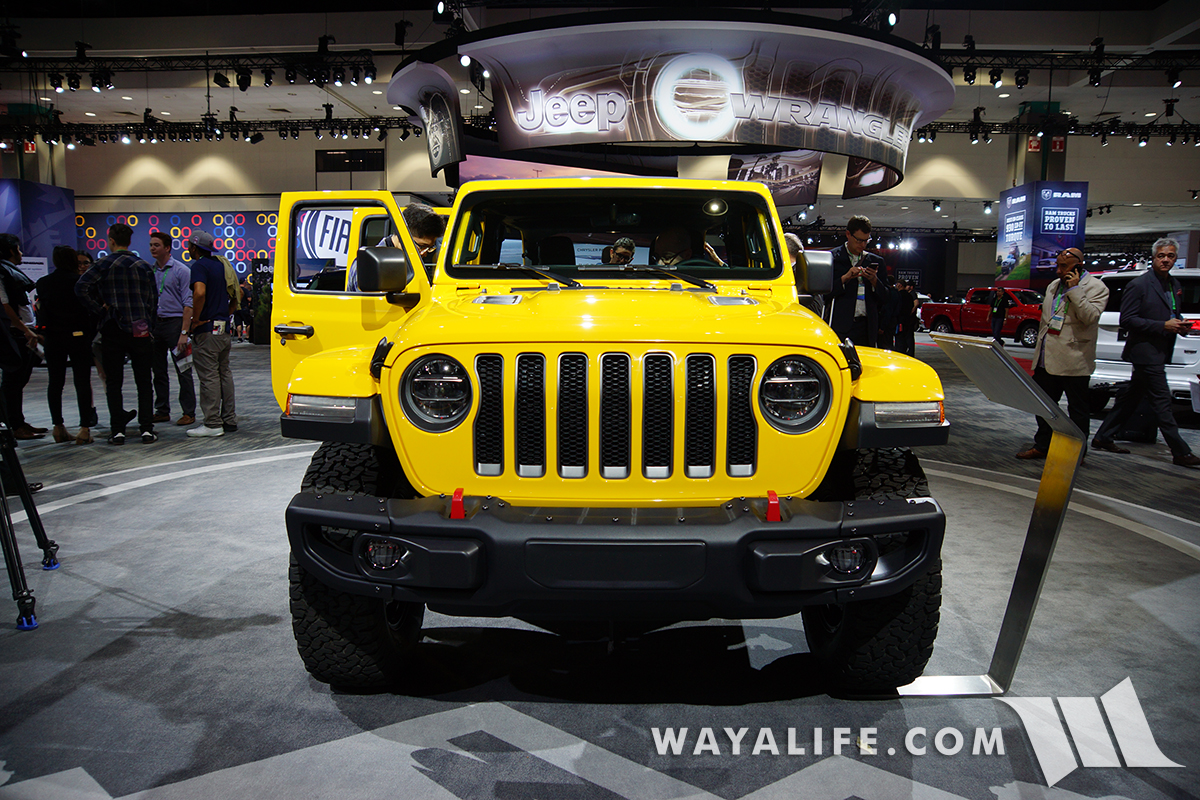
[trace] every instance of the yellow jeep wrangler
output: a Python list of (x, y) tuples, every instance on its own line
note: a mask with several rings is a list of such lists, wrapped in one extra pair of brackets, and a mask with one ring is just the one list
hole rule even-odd
[(839, 690), (888, 691), (919, 677), (932, 652), (940, 608), (940, 549), (946, 522), (909, 447), (946, 442), (941, 383), (930, 367), (902, 355), (844, 344), (800, 300), (833, 288), (830, 255), (811, 252), (792, 269), (773, 202), (761, 184), (671, 179), (578, 178), (468, 183), (458, 192), (435, 264), (423, 262), (387, 192), (308, 192), (282, 195), (274, 290), (272, 372), (284, 435), (323, 442), (285, 516), (291, 548), (291, 606), (297, 647), (307, 669), (321, 681), (350, 686), (384, 686), (414, 657), (425, 608), (450, 616), (514, 616), (563, 635), (617, 622), (643, 631), (684, 620), (774, 618), (801, 613), (810, 648)]

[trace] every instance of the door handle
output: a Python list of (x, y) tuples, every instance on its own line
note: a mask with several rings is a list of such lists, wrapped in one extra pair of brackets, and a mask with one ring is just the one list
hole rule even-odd
[(314, 336), (315, 331), (312, 325), (290, 325), (280, 324), (273, 327), (274, 332), (281, 337), (281, 344), (286, 344), (287, 336), (302, 336), (310, 338)]
[(279, 324), (274, 327), (274, 331), (281, 336), (290, 335), (297, 335), (302, 336), (311, 337), (316, 333), (312, 325), (291, 325)]

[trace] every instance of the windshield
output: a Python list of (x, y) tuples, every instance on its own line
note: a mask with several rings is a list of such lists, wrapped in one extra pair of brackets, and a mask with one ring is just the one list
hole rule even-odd
[(573, 189), (480, 192), (466, 199), (450, 237), (447, 270), (452, 277), (474, 279), (498, 278), (501, 272), (532, 266), (569, 280), (668, 281), (677, 272), (681, 281), (762, 280), (779, 276), (781, 258), (772, 229), (770, 212), (762, 198), (746, 192), (703, 192), (659, 189)]

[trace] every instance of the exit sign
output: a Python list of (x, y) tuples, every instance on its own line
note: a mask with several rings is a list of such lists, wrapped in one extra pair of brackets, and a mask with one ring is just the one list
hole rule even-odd
[(33, 141), (25, 141), (23, 145), (24, 150), (22, 151), (26, 154), (36, 154), (36, 143)]

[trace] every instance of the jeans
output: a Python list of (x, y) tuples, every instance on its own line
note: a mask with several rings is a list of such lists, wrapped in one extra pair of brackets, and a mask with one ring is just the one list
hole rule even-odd
[(137, 418), (140, 431), (153, 431), (153, 397), (151, 361), (152, 349), (150, 336), (136, 337), (114, 325), (105, 325), (102, 337), (102, 354), (106, 378), (106, 395), (112, 434), (125, 432), (127, 416), (124, 409), (122, 390), (125, 356), (129, 357), (137, 391)]
[(44, 345), (48, 374), (47, 401), (54, 426), (63, 425), (62, 396), (65, 385), (68, 360), (71, 366), (81, 426), (88, 427), (96, 423), (92, 420), (93, 402), (91, 379), (91, 371), (93, 364), (93, 356), (91, 348), (92, 335), (73, 336), (70, 332), (61, 333), (47, 332)]
[[(182, 317), (165, 317), (157, 319), (153, 330), (152, 343), (153, 358), (152, 364), (155, 403), (155, 413), (169, 415), (170, 411), (170, 392), (168, 362), (174, 367), (174, 360), (170, 352), (178, 345), (182, 326)], [(175, 372), (179, 384), (178, 399), (182, 414), (195, 417), (196, 405), (196, 397), (192, 369), (181, 373), (176, 367)]]

